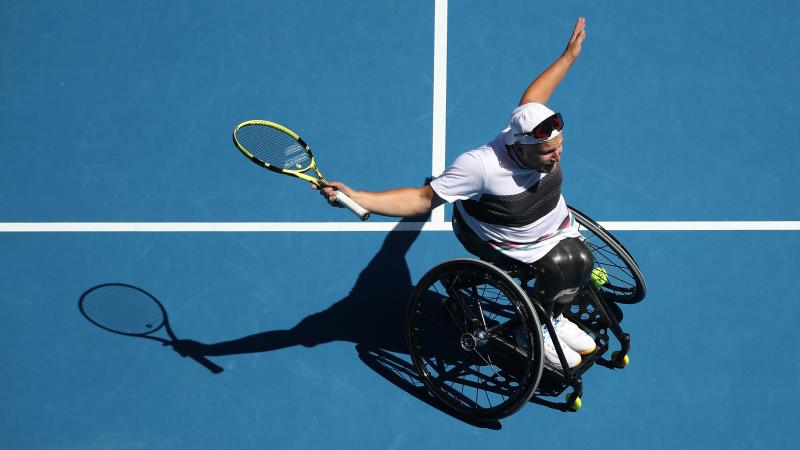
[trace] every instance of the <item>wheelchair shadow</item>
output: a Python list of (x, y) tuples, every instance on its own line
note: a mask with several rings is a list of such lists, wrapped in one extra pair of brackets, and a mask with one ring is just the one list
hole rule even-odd
[(335, 341), (346, 341), (355, 343), (361, 361), (385, 379), (418, 399), (459, 420), (474, 426), (495, 429), (502, 428), (499, 422), (476, 422), (449, 414), (425, 388), (408, 356), (404, 329), (408, 301), (414, 286), (405, 256), (421, 232), (421, 227), (412, 227), (408, 223), (428, 221), (428, 216), (404, 218), (387, 236), (379, 250), (360, 274), (349, 294), (326, 309), (305, 318), (292, 328), (283, 330), (271, 330), (223, 342), (206, 344), (191, 340), (180, 340), (175, 343), (175, 350), (185, 356), (215, 356), (267, 352), (295, 346), (311, 347)]
[(378, 348), (370, 348), (359, 344), (356, 348), (360, 358), (364, 364), (388, 381), (409, 394), (439, 411), (465, 423), (476, 427), (497, 430), (503, 429), (501, 424), (498, 420), (484, 421), (478, 421), (454, 415), (447, 411), (430, 393), (419, 376), (417, 371), (413, 364), (408, 360)]

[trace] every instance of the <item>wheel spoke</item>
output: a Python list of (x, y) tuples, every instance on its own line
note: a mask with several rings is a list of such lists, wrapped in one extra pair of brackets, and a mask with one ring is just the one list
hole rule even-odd
[(499, 334), (489, 334), (489, 338), (490, 342), (497, 344), (502, 348), (509, 351), (515, 358), (520, 358), (524, 361), (530, 358), (530, 353), (528, 349), (524, 347), (510, 343)]
[(521, 320), (519, 316), (515, 316), (503, 323), (498, 323), (498, 325), (488, 328), (487, 331), (490, 335), (499, 334), (511, 329), (517, 325), (522, 324)]
[[(412, 357), (424, 383), (435, 397), (456, 412), (479, 418), (499, 418), (514, 412), (526, 403), (532, 394), (540, 377), (541, 359), (527, 348), (516, 344), (514, 333), (515, 327), (524, 326), (529, 329), (531, 325), (522, 323), (535, 315), (513, 280), (497, 269), (481, 262), (458, 260), (451, 266), (443, 262), (444, 268), (435, 268), (423, 277), (416, 289), (412, 302), (409, 328)], [(437, 303), (444, 298), (442, 307)]]

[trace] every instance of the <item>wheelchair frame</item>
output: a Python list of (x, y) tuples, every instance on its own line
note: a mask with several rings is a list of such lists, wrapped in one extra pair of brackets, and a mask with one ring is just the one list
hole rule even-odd
[[(412, 293), (408, 306), (406, 332), (410, 354), (417, 371), (431, 394), (452, 414), (472, 420), (497, 420), (516, 412), (535, 396), (560, 396), (569, 386), (573, 389), (561, 409), (575, 411), (581, 407), (583, 391), (582, 375), (596, 363), (611, 368), (621, 368), (627, 365), (631, 338), (620, 326), (622, 314), (618, 305), (641, 302), (646, 293), (646, 284), (637, 264), (620, 242), (593, 220), (574, 208), (570, 208), (582, 234), (595, 259), (595, 267), (602, 267), (607, 275), (604, 284), (589, 280), (563, 314), (595, 339), (597, 350), (583, 357), (579, 366), (569, 369), (550, 319), (556, 304), (552, 302), (542, 303), (527, 294), (536, 275), (529, 265), (521, 263), (502, 266), (477, 259), (463, 258), (446, 261), (429, 270), (421, 279)], [(544, 363), (541, 327), (542, 322), (551, 337), (562, 368), (556, 369)], [(609, 359), (603, 358), (610, 346), (611, 334), (621, 346)]]

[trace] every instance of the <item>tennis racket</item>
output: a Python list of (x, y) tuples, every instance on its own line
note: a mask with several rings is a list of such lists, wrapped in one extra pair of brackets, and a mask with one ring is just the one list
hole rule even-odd
[[(125, 284), (111, 283), (97, 286), (88, 290), (80, 297), (79, 306), (81, 313), (93, 324), (105, 330), (122, 335), (140, 337), (154, 340), (172, 346), (177, 339), (169, 324), (166, 311), (163, 306), (154, 296), (140, 288)], [(202, 356), (196, 355), (187, 355), (216, 374), (221, 373), (223, 369)], [(162, 329), (166, 332), (167, 338), (151, 335)]]
[[(234, 143), (239, 150), (254, 163), (274, 172), (296, 177), (312, 183), (321, 188), (326, 186), (326, 181), (318, 169), (313, 155), (309, 147), (297, 134), (285, 127), (276, 123), (260, 120), (250, 120), (240, 124), (234, 129), (233, 136)], [(335, 202), (351, 210), (362, 220), (367, 220), (371, 213), (359, 205), (341, 191), (337, 191)]]

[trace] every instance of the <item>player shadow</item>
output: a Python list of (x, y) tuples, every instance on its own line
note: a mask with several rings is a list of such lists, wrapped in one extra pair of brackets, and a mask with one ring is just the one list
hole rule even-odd
[(409, 298), (414, 287), (406, 258), (407, 253), (420, 234), (422, 227), (409, 224), (426, 222), (430, 215), (403, 219), (389, 232), (380, 249), (362, 271), (348, 295), (324, 310), (306, 317), (290, 329), (266, 331), (227, 341), (207, 344), (191, 340), (178, 340), (174, 346), (177, 351), (185, 356), (215, 356), (267, 352), (295, 346), (311, 347), (335, 341), (346, 341), (355, 343), (361, 361), (389, 382), (420, 400), (459, 420), (474, 426), (495, 429), (501, 429), (499, 421), (477, 422), (449, 414), (425, 388), (408, 356), (405, 334), (406, 310)]
[(349, 294), (322, 311), (309, 315), (290, 329), (270, 330), (231, 340), (209, 344), (188, 340), (178, 341), (176, 349), (183, 353), (214, 356), (266, 352), (297, 346), (311, 347), (335, 341), (347, 341), (373, 348), (379, 348), (393, 352), (407, 352), (403, 330), (408, 299), (413, 288), (410, 272), (405, 259), (406, 254), (422, 229), (407, 231), (411, 222), (423, 222), (424, 216), (403, 219), (387, 236), (379, 250), (360, 274)]

